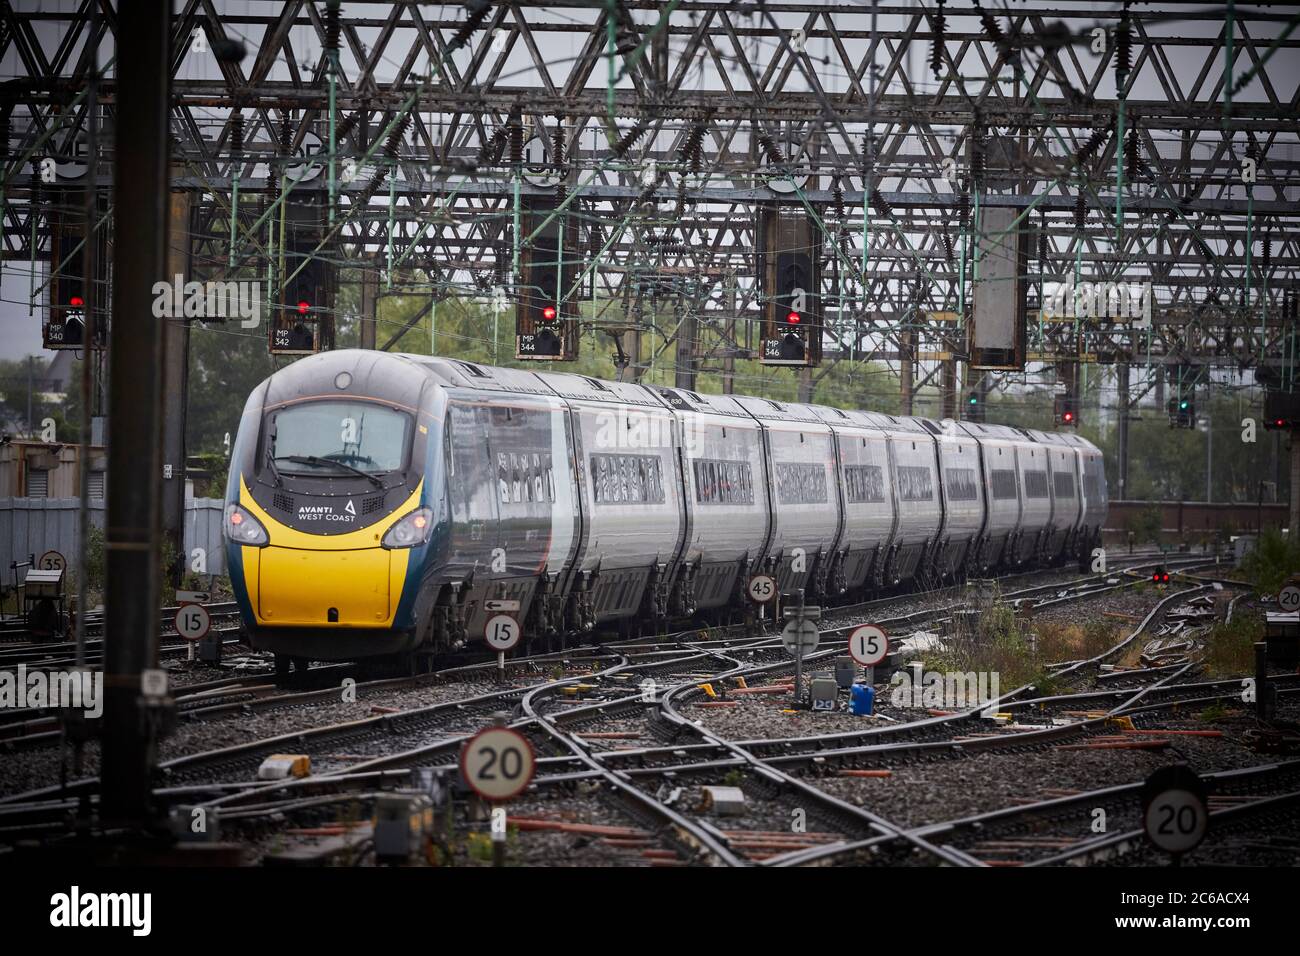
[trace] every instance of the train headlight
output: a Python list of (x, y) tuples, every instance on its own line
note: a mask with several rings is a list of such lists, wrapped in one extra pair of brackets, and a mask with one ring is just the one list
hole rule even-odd
[(269, 535), (260, 522), (248, 511), (237, 504), (231, 503), (225, 508), (223, 527), (224, 536), (232, 542), (243, 545), (263, 547), (269, 544)]
[(433, 523), (433, 515), (431, 509), (422, 507), (409, 513), (392, 525), (384, 536), (381, 543), (383, 547), (392, 549), (413, 547), (425, 543), (429, 538)]

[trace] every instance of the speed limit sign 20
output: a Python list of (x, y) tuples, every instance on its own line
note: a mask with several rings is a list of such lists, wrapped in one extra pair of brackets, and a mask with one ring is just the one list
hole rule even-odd
[(1300, 586), (1292, 584), (1282, 588), (1278, 595), (1278, 605), (1281, 610), (1288, 613), (1292, 613), (1300, 610)]
[(888, 638), (884, 629), (872, 624), (865, 624), (856, 628), (850, 633), (848, 641), (848, 650), (855, 662), (865, 667), (875, 667), (888, 655)]
[(467, 742), (460, 755), (460, 770), (467, 784), (482, 798), (492, 801), (508, 800), (522, 792), (531, 782), (535, 768), (535, 755), (527, 739), (515, 731), (502, 727), (492, 727), (478, 733)]

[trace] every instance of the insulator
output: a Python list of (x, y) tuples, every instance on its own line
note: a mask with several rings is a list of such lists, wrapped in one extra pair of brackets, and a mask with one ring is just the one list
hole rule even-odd
[(1089, 162), (1109, 137), (1112, 127), (1108, 124), (1093, 130), (1089, 138), (1076, 154), (1076, 160), (1079, 165), (1083, 165)]
[(360, 121), (360, 113), (352, 113), (345, 116), (335, 124), (335, 142), (336, 146), (347, 138)]
[(555, 164), (559, 165), (564, 163), (565, 153), (565, 133), (562, 115), (555, 116), (556, 124), (553, 131), (553, 160)]
[(1271, 268), (1272, 247), (1271, 232), (1266, 232), (1263, 240), (1261, 261), (1263, 270), (1266, 272)]
[(523, 158), (524, 127), (517, 117), (508, 121), (508, 138), (509, 160), (511, 166), (522, 166)]
[(1124, 83), (1124, 78), (1130, 73), (1132, 58), (1132, 39), (1127, 10), (1120, 20), (1115, 32), (1115, 71), (1117, 86), (1122, 87)]
[(1080, 231), (1084, 229), (1085, 225), (1087, 205), (1087, 199), (1085, 191), (1081, 185), (1076, 198), (1074, 212), (1074, 220), (1075, 228)]
[(412, 120), (409, 111), (401, 118), (389, 133), (384, 148), (385, 155), (395, 163), (398, 158), (398, 152), (404, 137), (411, 124)]
[(1037, 258), (1040, 264), (1046, 264), (1049, 252), (1049, 238), (1045, 223), (1040, 223), (1038, 238), (1038, 243)]
[(986, 164), (986, 131), (982, 125), (976, 125), (971, 127), (971, 177), (978, 184), (982, 184), (985, 178)]
[(842, 221), (845, 219), (844, 201), (843, 191), (840, 179), (836, 177), (832, 186), (832, 199), (837, 220)]
[(643, 120), (638, 120), (636, 124), (623, 135), (613, 148), (613, 152), (616, 157), (623, 157), (631, 148), (648, 130), (648, 123)]
[(988, 39), (999, 45), (1004, 44), (1006, 39), (1004, 32), (995, 17), (982, 8), (979, 0), (975, 0), (975, 6)]
[(229, 146), (231, 154), (242, 154), (244, 149), (245, 119), (242, 112), (236, 111), (231, 114), (229, 121), (230, 127)]
[(964, 192), (958, 197), (958, 222), (961, 227), (965, 228), (969, 220), (971, 205), (970, 197), (968, 193)]
[(944, 248), (946, 262), (951, 263), (954, 261), (954, 244), (951, 236), (947, 232), (943, 232), (940, 237)]
[(1131, 180), (1136, 180), (1139, 174), (1141, 165), (1139, 148), (1140, 144), (1138, 129), (1133, 127), (1128, 133), (1125, 144), (1125, 167), (1126, 176)]
[(329, 2), (326, 7), (325, 26), (325, 37), (324, 46), (326, 50), (339, 50), (341, 34), (340, 5), (336, 2)]
[(657, 175), (653, 182), (644, 188), (637, 198), (635, 205), (639, 206), (648, 203), (653, 199), (659, 183), (659, 178)]
[(702, 168), (703, 150), (703, 141), (706, 131), (705, 123), (697, 121), (691, 125), (681, 151), (682, 160), (693, 174), (698, 174)]
[(499, 163), (505, 149), (508, 132), (507, 126), (498, 126), (487, 140), (481, 145), (478, 155), (478, 163), (492, 165)]
[(447, 52), (453, 52), (466, 44), (485, 19), (491, 8), (491, 4), (482, 0), (476, 0), (476, 2), (467, 4), (470, 9), (470, 15), (453, 36), (448, 45)]
[(933, 30), (934, 34), (931, 49), (930, 64), (935, 80), (939, 79), (942, 66), (945, 41), (945, 17), (943, 11), (943, 0), (938, 0), (937, 10), (933, 18)]
[(781, 151), (771, 136), (766, 133), (761, 133), (757, 138), (758, 144), (770, 162), (774, 165), (780, 165), (784, 163), (784, 157)]
[(281, 153), (288, 153), (292, 142), (293, 127), (291, 117), (287, 113), (282, 116), (280, 124), (279, 135), (279, 146)]
[(883, 216), (892, 217), (893, 212), (892, 207), (880, 192), (878, 188), (873, 188), (870, 195), (870, 199), (872, 208)]

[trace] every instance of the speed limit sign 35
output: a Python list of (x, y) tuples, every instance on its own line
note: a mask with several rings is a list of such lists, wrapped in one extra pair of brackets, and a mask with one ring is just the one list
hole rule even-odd
[(888, 655), (888, 636), (882, 628), (873, 624), (865, 624), (856, 628), (850, 633), (848, 641), (848, 651), (855, 662), (865, 667), (875, 667)]

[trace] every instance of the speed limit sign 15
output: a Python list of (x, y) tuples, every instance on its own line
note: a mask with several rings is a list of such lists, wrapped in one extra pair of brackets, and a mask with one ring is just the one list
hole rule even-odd
[(187, 640), (195, 641), (200, 640), (208, 634), (211, 624), (210, 614), (205, 606), (194, 604), (187, 604), (181, 606), (176, 613), (174, 623), (178, 635)]
[(873, 667), (880, 663), (888, 654), (888, 636), (881, 627), (871, 624), (865, 624), (856, 628), (850, 633), (848, 641), (848, 650), (855, 662), (866, 667)]
[(507, 614), (497, 614), (488, 619), (485, 629), (485, 640), (493, 650), (501, 652), (508, 651), (517, 645), (522, 635), (522, 628), (518, 621), (512, 616)]
[(515, 731), (501, 727), (492, 727), (478, 733), (467, 742), (460, 755), (460, 770), (467, 784), (482, 798), (492, 801), (508, 800), (522, 792), (531, 782), (535, 768), (535, 755), (527, 739)]

